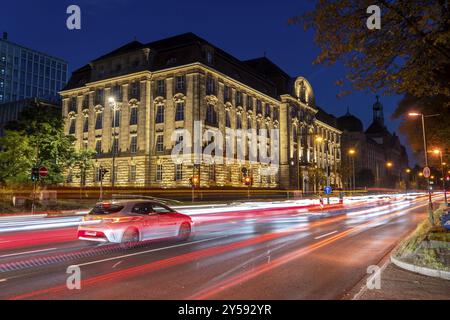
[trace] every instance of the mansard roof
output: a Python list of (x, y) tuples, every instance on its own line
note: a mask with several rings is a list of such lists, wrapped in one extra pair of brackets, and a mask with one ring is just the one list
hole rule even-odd
[[(141, 50), (146, 48), (150, 50), (152, 58), (147, 65), (143, 67), (144, 70), (155, 71), (162, 70), (166, 68), (180, 66), (196, 62), (200, 62), (207, 65), (205, 54), (205, 48), (208, 47), (214, 51), (214, 62), (211, 67), (228, 76), (274, 98), (278, 98), (281, 94), (290, 93), (292, 85), (293, 79), (279, 67), (265, 57), (244, 61), (238, 59), (193, 33), (189, 32), (151, 42), (145, 44), (136, 40), (128, 43), (118, 48), (95, 59), (89, 64), (73, 72), (72, 76), (64, 89), (67, 90), (79, 87), (94, 80), (92, 77), (93, 66), (105, 60)], [(115, 76), (108, 73), (105, 78)]]

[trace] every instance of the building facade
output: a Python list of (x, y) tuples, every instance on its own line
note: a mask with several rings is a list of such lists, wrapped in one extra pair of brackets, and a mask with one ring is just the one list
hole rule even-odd
[[(244, 177), (251, 177), (251, 187), (272, 188), (299, 188), (310, 192), (326, 183), (315, 173), (329, 167), (329, 182), (339, 186), (340, 146), (340, 130), (318, 117), (319, 110), (315, 105), (314, 93), (308, 81), (302, 77), (292, 78), (265, 57), (247, 61), (241, 61), (193, 34), (188, 33), (146, 44), (134, 41), (95, 60), (74, 72), (66, 87), (61, 92), (66, 133), (75, 136), (77, 149), (92, 149), (97, 152), (94, 168), (87, 170), (85, 177), (76, 178), (79, 174), (69, 174), (68, 184), (94, 186), (100, 183), (100, 168), (109, 170), (103, 181), (104, 185), (151, 187), (159, 188), (190, 187), (190, 177), (198, 176), (201, 187), (244, 187)], [(186, 147), (183, 157), (173, 158), (176, 145)], [(211, 145), (227, 151), (223, 153), (207, 152)], [(196, 149), (209, 155), (197, 159)], [(262, 161), (264, 155), (271, 161)], [(266, 147), (267, 153), (260, 153)]]
[[(394, 133), (390, 133), (385, 125), (384, 120), (383, 106), (377, 96), (376, 101), (373, 105), (373, 120), (370, 126), (364, 131), (362, 121), (348, 112), (343, 116), (338, 119), (338, 127), (343, 131), (342, 140), (342, 150), (343, 154), (342, 165), (342, 170), (345, 171), (343, 182), (346, 187), (352, 187), (353, 163), (355, 173), (356, 187), (362, 188), (367, 187), (400, 187), (401, 184), (405, 177), (405, 171), (408, 166), (408, 157), (405, 147), (401, 144), (398, 136)], [(354, 151), (354, 154), (349, 153), (350, 149)]]
[(52, 101), (59, 99), (59, 91), (66, 85), (67, 81), (68, 63), (63, 60), (22, 46), (14, 43), (8, 40), (7, 32), (2, 34), (4, 35), (0, 39), (0, 104), (10, 102), (32, 98), (39, 98)]

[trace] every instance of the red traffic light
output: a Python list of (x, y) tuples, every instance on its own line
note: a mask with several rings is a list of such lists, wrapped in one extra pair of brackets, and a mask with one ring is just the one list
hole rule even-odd
[(189, 181), (191, 185), (195, 187), (196, 186), (198, 186), (200, 181), (198, 176), (193, 176), (191, 177), (190, 177)]

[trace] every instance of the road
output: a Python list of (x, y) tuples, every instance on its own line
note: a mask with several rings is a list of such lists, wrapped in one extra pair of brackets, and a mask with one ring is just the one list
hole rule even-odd
[[(426, 197), (419, 197), (363, 202), (321, 209), (305, 210), (294, 208), (278, 208), (222, 213), (195, 216), (197, 234), (187, 242), (161, 241), (125, 251), (109, 245), (93, 245), (76, 240), (76, 227), (68, 227), (45, 230), (0, 233), (0, 299), (341, 299), (365, 277), (369, 266), (378, 264), (397, 243), (415, 228), (418, 223), (426, 217)], [(81, 269), (81, 290), (70, 290), (66, 288), (67, 268), (73, 264)]]

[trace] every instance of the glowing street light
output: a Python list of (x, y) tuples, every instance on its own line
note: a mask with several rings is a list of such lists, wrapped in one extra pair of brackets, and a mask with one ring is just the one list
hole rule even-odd
[[(410, 112), (408, 115), (413, 118), (417, 117), (421, 117), (422, 128), (423, 140), (424, 148), (425, 162), (425, 166), (428, 167), (427, 143), (426, 136), (425, 122), (425, 118), (430, 117), (439, 116), (439, 114), (425, 115), (421, 113), (415, 112)], [(434, 225), (433, 211), (433, 207), (431, 193), (430, 183), (430, 179), (429, 178), (427, 179), (428, 185), (427, 183), (428, 191), (428, 209), (429, 219), (432, 225)]]
[(351, 158), (352, 166), (352, 189), (355, 190), (355, 161), (354, 157), (356, 154), (356, 150), (352, 148), (348, 150), (348, 154)]
[(440, 159), (442, 173), (442, 177), (441, 182), (442, 180), (442, 185), (444, 193), (444, 201), (446, 205), (448, 204), (446, 192), (446, 186), (444, 178), (445, 174), (445, 170), (444, 168), (446, 164), (443, 161), (443, 157), (442, 150), (437, 148), (432, 151), (434, 155), (439, 155)]
[(393, 163), (390, 161), (389, 160), (386, 164), (387, 167), (389, 168), (393, 167)]

